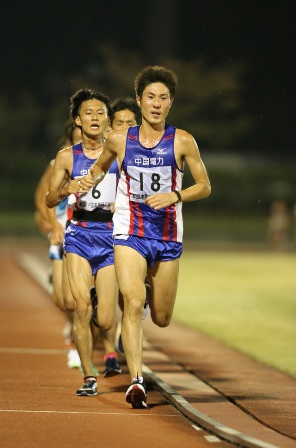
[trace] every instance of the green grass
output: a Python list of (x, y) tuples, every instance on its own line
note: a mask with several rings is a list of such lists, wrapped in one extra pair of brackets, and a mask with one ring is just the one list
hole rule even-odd
[(11, 212), (12, 213), (4, 212), (0, 213), (0, 236), (28, 236), (39, 235), (39, 231), (37, 226), (34, 220), (34, 212), (32, 211), (31, 213)]
[(296, 377), (296, 283), (295, 276), (296, 254), (221, 252), (198, 252), (185, 250), (181, 259), (178, 294), (174, 315), (174, 320), (201, 331), (214, 337), (262, 362), (288, 373)]
[(191, 214), (185, 207), (184, 218), (184, 236), (189, 239), (201, 239), (207, 241), (229, 240), (234, 241), (240, 241), (261, 243), (266, 241), (266, 237), (268, 225), (268, 217), (259, 215), (253, 215), (225, 214), (217, 213), (213, 214), (199, 213), (193, 210)]

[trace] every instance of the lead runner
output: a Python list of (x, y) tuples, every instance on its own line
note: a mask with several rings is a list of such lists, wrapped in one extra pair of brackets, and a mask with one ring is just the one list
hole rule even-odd
[[(146, 408), (147, 396), (145, 382), (142, 375), (142, 356), (143, 340), (141, 322), (143, 305), (145, 300), (145, 278), (147, 273), (152, 290), (152, 296), (150, 305), (152, 322), (161, 327), (168, 326), (172, 317), (177, 290), (180, 257), (182, 252), (183, 223), (182, 212), (182, 202), (195, 201), (209, 196), (211, 192), (210, 182), (197, 145), (192, 135), (185, 131), (166, 124), (166, 118), (172, 105), (177, 84), (177, 75), (172, 71), (162, 66), (147, 66), (138, 73), (134, 82), (137, 103), (141, 109), (142, 125), (131, 127), (126, 131), (110, 132), (101, 155), (85, 177), (81, 179), (81, 191), (85, 191), (102, 181), (113, 161), (118, 157), (122, 169), (116, 195), (113, 232), (116, 275), (124, 301), (124, 309), (122, 327), (122, 339), (132, 384), (127, 389), (126, 400), (134, 408)], [(182, 190), (182, 181), (185, 163), (187, 163), (194, 181), (192, 187)]]

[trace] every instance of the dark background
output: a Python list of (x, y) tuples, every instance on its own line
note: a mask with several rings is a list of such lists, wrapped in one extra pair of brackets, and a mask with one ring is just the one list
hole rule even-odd
[[(69, 97), (79, 88), (86, 86), (103, 90), (112, 98), (119, 95), (133, 95), (133, 79), (138, 70), (149, 64), (162, 64), (168, 66), (170, 60), (179, 77), (180, 93), (176, 98), (172, 114), (172, 124), (186, 129), (195, 136), (214, 183), (220, 183), (211, 200), (223, 201), (220, 195), (228, 195), (224, 203), (230, 207), (245, 200), (248, 206), (265, 200), (266, 207), (273, 198), (280, 195), (292, 202), (294, 198), (295, 157), (294, 152), (294, 134), (295, 72), (293, 63), (295, 48), (295, 1), (212, 0), (88, 1), (78, 2), (64, 0), (31, 4), (17, 1), (1, 1), (1, 61), (0, 128), (2, 136), (1, 175), (5, 177), (10, 194), (0, 195), (0, 199), (6, 208), (11, 208), (14, 200), (10, 196), (13, 186), (13, 176), (17, 175), (21, 185), (20, 205), (32, 200), (32, 191), (48, 161), (56, 152), (56, 142), (62, 131), (62, 124), (68, 116)], [(240, 189), (233, 173), (236, 169), (239, 155), (241, 164), (258, 177), (248, 179)], [(226, 165), (231, 172), (226, 180), (220, 177), (219, 167)], [(245, 195), (253, 189), (267, 189), (255, 199)], [(242, 194), (230, 199), (229, 194), (234, 190), (241, 190)], [(190, 67), (194, 75), (197, 66), (201, 77), (190, 77)], [(250, 160), (256, 159), (262, 165), (250, 166)], [(218, 102), (214, 94), (223, 96), (223, 104)], [(187, 107), (191, 100), (196, 107)], [(199, 108), (199, 102), (206, 104)], [(241, 179), (241, 171), (236, 174)], [(201, 93), (209, 91), (208, 96)]]

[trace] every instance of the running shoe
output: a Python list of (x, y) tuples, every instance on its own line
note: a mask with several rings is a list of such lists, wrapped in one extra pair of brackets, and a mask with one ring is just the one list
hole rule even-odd
[(147, 276), (145, 280), (146, 295), (146, 299), (144, 305), (142, 316), (142, 320), (145, 320), (149, 315), (151, 310), (149, 305), (151, 298), (151, 287), (149, 283)]
[(49, 258), (52, 260), (62, 260), (63, 252), (63, 246), (59, 244), (57, 245), (50, 244), (49, 251)]
[(132, 404), (132, 408), (138, 409), (143, 408), (147, 408), (146, 400), (147, 400), (146, 386), (143, 377), (138, 377), (138, 374), (137, 377), (133, 379), (133, 383), (131, 385), (127, 390), (126, 395), (126, 402)]
[(65, 346), (66, 348), (70, 349), (73, 345), (72, 329), (72, 325), (70, 321), (68, 320), (67, 320), (64, 326), (63, 331)]
[(108, 356), (104, 358), (105, 362), (105, 369), (103, 373), (103, 376), (106, 377), (111, 377), (121, 373), (121, 369), (117, 358), (113, 356)]
[(117, 343), (118, 351), (122, 354), (124, 354), (124, 349), (122, 339), (122, 337), (121, 332), (118, 337)]
[(77, 350), (75, 349), (69, 349), (67, 355), (67, 363), (68, 367), (73, 369), (76, 368), (80, 368), (81, 366), (81, 361)]
[(150, 308), (148, 300), (146, 298), (146, 301), (145, 301), (143, 310), (142, 315), (142, 320), (145, 320), (149, 315), (151, 311)]
[(97, 382), (95, 378), (93, 377), (85, 377), (84, 379), (84, 383), (82, 387), (76, 391), (76, 395), (81, 396), (96, 396), (97, 394)]
[(90, 288), (91, 299), (92, 309), (92, 313), (91, 320), (96, 327), (99, 328), (98, 322), (97, 319), (97, 312), (98, 300), (95, 287), (94, 286)]

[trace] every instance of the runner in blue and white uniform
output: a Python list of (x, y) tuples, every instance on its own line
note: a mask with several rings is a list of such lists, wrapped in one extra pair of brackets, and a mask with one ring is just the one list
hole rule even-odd
[[(92, 337), (90, 329), (90, 323), (92, 312), (90, 292), (93, 276), (98, 297), (98, 314), (97, 319), (99, 327), (106, 332), (114, 324), (118, 293), (118, 287), (115, 274), (112, 233), (113, 232), (112, 213), (111, 209), (114, 204), (119, 173), (116, 160), (111, 166), (102, 184), (85, 193), (79, 194), (80, 180), (88, 171), (102, 152), (102, 146), (105, 139), (104, 134), (109, 123), (109, 98), (102, 93), (86, 89), (81, 89), (72, 96), (70, 108), (71, 115), (76, 125), (81, 127), (82, 135), (82, 143), (58, 153), (55, 161), (53, 178), (47, 194), (47, 206), (53, 207), (70, 195), (75, 195), (72, 220), (66, 231), (64, 243), (64, 248), (66, 255), (68, 276), (75, 302), (74, 319), (74, 341), (80, 356), (83, 371), (85, 376), (83, 386), (76, 391), (77, 395), (86, 396), (97, 395), (97, 380), (92, 368)], [(114, 361), (114, 370), (121, 371), (114, 348), (114, 341), (110, 341), (111, 351), (108, 356)], [(68, 182), (64, 187), (62, 182), (66, 175)]]
[[(168, 326), (172, 317), (177, 290), (179, 262), (182, 251), (183, 226), (182, 221), (182, 202), (195, 201), (209, 196), (211, 189), (209, 180), (196, 143), (192, 135), (183, 130), (166, 124), (166, 118), (172, 105), (177, 84), (177, 78), (174, 72), (164, 67), (156, 66), (148, 66), (139, 72), (135, 79), (136, 100), (141, 109), (142, 124), (128, 130), (110, 133), (101, 156), (89, 173), (80, 181), (81, 191), (85, 191), (102, 181), (112, 162), (118, 157), (121, 169), (121, 176), (117, 191), (114, 218), (114, 246), (116, 275), (124, 301), (124, 309), (122, 327), (122, 337), (126, 359), (132, 382), (126, 393), (126, 401), (134, 407), (145, 408), (147, 395), (142, 373), (142, 330), (141, 325), (142, 309), (145, 298), (144, 282), (147, 273), (152, 290), (150, 307), (152, 321), (160, 327)], [(187, 163), (193, 178), (193, 185), (182, 191), (182, 179), (185, 163)]]

